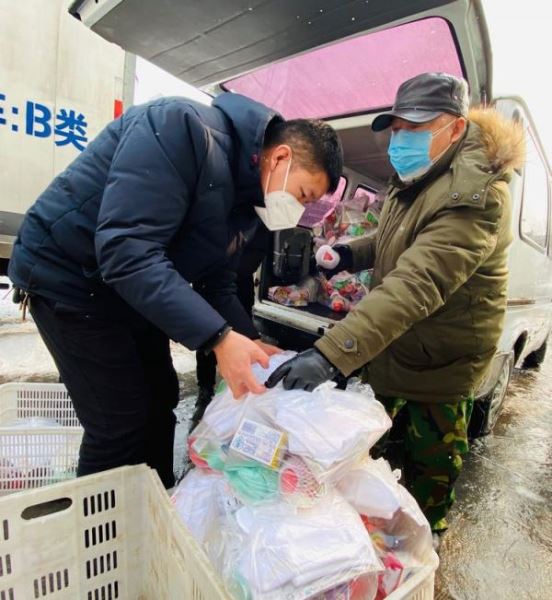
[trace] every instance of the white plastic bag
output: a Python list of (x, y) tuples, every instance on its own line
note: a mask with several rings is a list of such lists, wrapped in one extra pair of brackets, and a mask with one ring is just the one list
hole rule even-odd
[(333, 382), (328, 382), (309, 392), (298, 390), (285, 391), (279, 386), (258, 397), (256, 408), (266, 414), (277, 428), (286, 432), (288, 437), (288, 452), (303, 459), (319, 480), (335, 479), (361, 457), (365, 455), (379, 439), (391, 426), (391, 421), (382, 404), (359, 394), (338, 390)]
[[(260, 480), (259, 493), (252, 494), (252, 498), (273, 500), (276, 479), (267, 482), (271, 475), (258, 466), (245, 464), (258, 456), (264, 468), (280, 470), (284, 461), (301, 461), (296, 474), (303, 483), (313, 477), (320, 485), (335, 481), (357, 461), (365, 455), (392, 424), (382, 404), (375, 399), (357, 393), (338, 390), (333, 382), (326, 382), (312, 392), (300, 390), (286, 390), (280, 385), (259, 395), (248, 394), (244, 399), (235, 400), (228, 389), (217, 395), (206, 411), (202, 421), (189, 437), (189, 456), (196, 466), (223, 471), (232, 468), (228, 476), (256, 492), (247, 481)], [(321, 489), (308, 483), (307, 494), (295, 495), (296, 486), (287, 484), (291, 482), (290, 474), (283, 482), (283, 492), (293, 491), (287, 498), (303, 505), (311, 503), (309, 499), (320, 496)], [(272, 357), (268, 369), (255, 368), (260, 379), (267, 377), (277, 366), (288, 360), (294, 353), (283, 353)], [(241, 497), (247, 502), (242, 486)], [(278, 443), (271, 445), (274, 438)]]
[(241, 505), (233, 495), (223, 477), (217, 473), (210, 473), (200, 469), (192, 469), (183, 479), (177, 487), (171, 498), (179, 515), (197, 541), (202, 545), (212, 531), (217, 531), (220, 526), (221, 520), (227, 514), (237, 510)]
[(361, 515), (366, 527), (370, 534), (378, 556), (384, 564), (385, 571), (379, 575), (379, 597), (384, 597), (398, 587), (412, 570), (431, 563), (438, 559), (433, 551), (430, 525), (413, 497), (399, 482), (400, 472), (391, 470), (389, 463), (382, 458), (375, 460), (367, 457), (342, 477), (336, 486), (339, 491)]
[[(217, 571), (223, 576), (230, 594), (238, 600), (336, 600), (343, 597), (365, 600), (384, 597), (403, 581), (411, 571), (434, 560), (429, 525), (413, 498), (398, 483), (398, 477), (384, 460), (372, 460), (367, 453), (391, 425), (391, 420), (369, 387), (358, 383), (346, 391), (337, 390), (333, 383), (322, 384), (313, 392), (286, 390), (280, 385), (260, 395), (248, 394), (244, 399), (234, 400), (228, 389), (219, 393), (190, 437), (192, 461), (204, 468), (186, 482), (188, 488), (179, 489), (185, 508), (185, 520), (200, 540)], [(254, 366), (258, 380), (264, 381), (277, 366), (294, 355), (285, 353), (272, 358), (269, 370)]]
[(367, 573), (380, 571), (382, 566), (376, 555), (369, 536), (358, 514), (340, 495), (332, 493), (311, 508), (299, 510), (283, 502), (257, 507), (243, 507), (236, 512), (235, 517), (243, 537), (243, 544), (234, 569), (234, 576), (246, 583), (252, 598), (256, 600), (274, 600), (284, 598), (291, 600), (303, 600)]
[[(202, 429), (202, 435), (209, 435), (223, 443), (230, 441), (237, 430), (244, 417), (255, 419), (255, 403), (261, 396), (249, 393), (244, 398), (234, 399), (231, 390), (224, 385), (221, 392), (217, 393), (206, 409), (201, 423)], [(287, 351), (271, 356), (269, 366), (266, 370), (259, 364), (252, 365), (252, 371), (258, 381), (263, 384), (273, 371), (279, 366), (296, 355), (295, 352)]]
[[(413, 496), (401, 485), (396, 480), (387, 462), (382, 459), (377, 460), (367, 459), (363, 463), (341, 479), (337, 486), (339, 490), (359, 513), (371, 537), (379, 557), (383, 558), (391, 552), (406, 568), (414, 568), (430, 564), (435, 559), (430, 525)], [(380, 498), (382, 503), (377, 505)], [(392, 512), (394, 505), (397, 509)]]
[(381, 458), (377, 460), (366, 457), (364, 460), (350, 470), (337, 482), (336, 487), (348, 502), (361, 514), (371, 517), (386, 519), (391, 519), (401, 505), (401, 495), (398, 482), (400, 475), (393, 472), (388, 462)]

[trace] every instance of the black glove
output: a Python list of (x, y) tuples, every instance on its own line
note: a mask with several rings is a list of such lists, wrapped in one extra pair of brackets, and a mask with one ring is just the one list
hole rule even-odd
[(285, 390), (296, 389), (302, 389), (310, 392), (323, 382), (333, 379), (339, 372), (338, 369), (334, 366), (316, 349), (313, 348), (300, 353), (293, 358), (285, 362), (272, 373), (264, 385), (268, 388), (273, 388), (277, 383), (283, 379), (283, 385)]
[(346, 270), (350, 271), (353, 267), (353, 253), (351, 247), (345, 244), (333, 246), (333, 249), (338, 253), (340, 257), (340, 261), (338, 266), (341, 271)]

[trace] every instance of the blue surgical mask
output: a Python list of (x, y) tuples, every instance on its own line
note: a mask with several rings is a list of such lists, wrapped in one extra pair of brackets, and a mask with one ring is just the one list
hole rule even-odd
[(402, 181), (411, 181), (418, 178), (427, 173), (436, 161), (446, 152), (447, 148), (433, 161), (430, 157), (430, 150), (433, 136), (437, 135), (454, 123), (454, 120), (433, 133), (429, 130), (419, 131), (414, 131), (405, 129), (401, 129), (392, 132), (388, 152), (391, 163)]

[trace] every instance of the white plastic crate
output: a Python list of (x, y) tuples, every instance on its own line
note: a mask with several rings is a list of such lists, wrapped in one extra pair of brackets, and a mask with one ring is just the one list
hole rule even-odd
[[(144, 465), (124, 467), (63, 483), (0, 498), (0, 600), (24, 600), (41, 598), (55, 600), (232, 600), (202, 550), (182, 523), (154, 471)], [(432, 600), (435, 564), (423, 569), (389, 596), (389, 600)]]
[(134, 467), (124, 467), (71, 481), (0, 498), (0, 600), (25, 600), (39, 598), (53, 600), (231, 600), (220, 580), (200, 548), (181, 522), (155, 472), (144, 465)]
[(0, 385), (0, 425), (15, 419), (37, 417), (54, 419), (64, 426), (80, 427), (80, 425), (67, 390), (63, 384), (14, 382)]
[[(0, 496), (24, 489), (40, 487), (50, 483), (75, 477), (79, 449), (83, 433), (65, 386), (58, 384), (36, 383), (9, 383), (0, 386)], [(21, 421), (21, 426), (13, 427), (14, 421)], [(58, 426), (49, 426), (50, 421), (55, 422)], [(33, 419), (35, 426), (30, 426)]]

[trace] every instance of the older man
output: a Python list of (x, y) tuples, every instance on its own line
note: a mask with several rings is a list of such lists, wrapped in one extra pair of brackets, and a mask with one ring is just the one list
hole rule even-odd
[(475, 393), (489, 367), (501, 333), (506, 306), (507, 276), (507, 250), (511, 240), (511, 205), (508, 184), (511, 170), (522, 165), (524, 150), (522, 127), (504, 120), (492, 108), (468, 112), (468, 90), (466, 81), (444, 73), (425, 73), (401, 84), (393, 110), (374, 119), (373, 131), (392, 130), (388, 154), (396, 173), (387, 192), (377, 237), (337, 248), (341, 258), (340, 267), (357, 270), (374, 266), (372, 290), (344, 320), (334, 326), (311, 348), (280, 367), (266, 383), (271, 387), (283, 378), (285, 387), (310, 389), (340, 372), (346, 376), (369, 362), (366, 377), (394, 420), (391, 436), (401, 441), (405, 479), (436, 532), (447, 528), (445, 517), (454, 499), (454, 484), (462, 465), (462, 455), (468, 450), (467, 429)]

